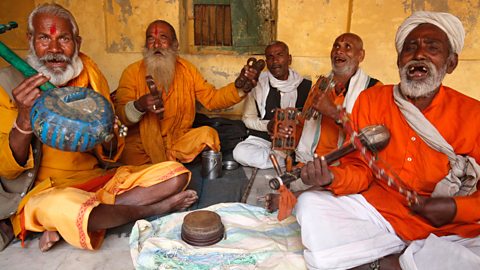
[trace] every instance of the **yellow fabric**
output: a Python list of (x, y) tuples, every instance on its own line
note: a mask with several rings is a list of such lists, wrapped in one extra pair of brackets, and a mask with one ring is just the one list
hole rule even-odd
[(206, 145), (216, 151), (220, 151), (220, 145), (218, 135), (214, 129), (210, 128), (192, 129), (196, 109), (195, 103), (198, 101), (209, 110), (226, 108), (235, 104), (241, 100), (238, 91), (232, 83), (218, 90), (204, 79), (198, 70), (191, 63), (179, 57), (177, 59), (174, 80), (168, 92), (162, 90), (162, 97), (165, 109), (162, 121), (153, 113), (147, 112), (139, 123), (130, 123), (126, 117), (124, 107), (129, 101), (133, 101), (150, 92), (145, 80), (146, 70), (143, 60), (134, 63), (125, 69), (121, 77), (117, 91), (115, 104), (120, 120), (128, 125), (133, 132), (129, 132), (126, 139), (126, 149), (120, 160), (126, 164), (140, 165), (147, 163), (155, 163), (167, 160), (177, 160), (181, 162), (189, 162), (195, 158)]
[(67, 242), (74, 246), (85, 249), (98, 249), (102, 242), (105, 230), (87, 234), (88, 218), (93, 208), (100, 204), (114, 204), (116, 196), (137, 186), (146, 187), (160, 183), (180, 174), (187, 173), (190, 180), (190, 172), (182, 165), (176, 162), (164, 162), (149, 166), (125, 166), (119, 168), (112, 179), (96, 192), (87, 192), (79, 189), (67, 187), (56, 187), (48, 189), (34, 196), (29, 200), (24, 209), (25, 220), (25, 226), (28, 230), (40, 232), (47, 230), (54, 231), (58, 231)]
[[(87, 152), (65, 152), (43, 145), (43, 156), (34, 188), (23, 198), (18, 207), (17, 213), (21, 213), (24, 207), (35, 195), (52, 187), (67, 187), (77, 185), (106, 172), (100, 168), (96, 155), (101, 157), (106, 160), (114, 161), (117, 160), (124, 146), (124, 140), (118, 137), (118, 147), (115, 155), (110, 158), (105, 157), (102, 152), (100, 144), (95, 150)], [(0, 175), (8, 179), (16, 179), (21, 173), (34, 167), (32, 149), (30, 149), (29, 158), (25, 166), (18, 165), (13, 156), (10, 146), (9, 135), (18, 113), (15, 104), (10, 98), (5, 89), (0, 87), (0, 160)], [(84, 65), (84, 69), (79, 76), (68, 83), (69, 86), (88, 87), (100, 93), (110, 101), (109, 94), (110, 93), (107, 81), (96, 65), (90, 58), (83, 54), (79, 54)], [(11, 217), (16, 236), (20, 231), (20, 226), (19, 215)], [(50, 207), (47, 207), (41, 211), (49, 211)], [(25, 215), (27, 222), (31, 217)]]

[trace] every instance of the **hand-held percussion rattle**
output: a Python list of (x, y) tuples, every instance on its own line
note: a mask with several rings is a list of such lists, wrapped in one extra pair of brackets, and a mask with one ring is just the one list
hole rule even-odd
[[(360, 133), (356, 135), (361, 142), (369, 151), (373, 152), (377, 152), (387, 146), (390, 139), (390, 133), (386, 127), (382, 125), (371, 125), (373, 126), (368, 126), (362, 129)], [(286, 185), (300, 178), (301, 168), (296, 168), (291, 173), (287, 172), (278, 176), (280, 180), (278, 178), (274, 178), (269, 181), (269, 185), (272, 189), (276, 190), (280, 188), (281, 182)], [(329, 165), (330, 164), (342, 157), (352, 152), (358, 148), (353, 142), (353, 136), (352, 138), (352, 142), (345, 145), (336, 150), (333, 151), (326, 155), (325, 154), (325, 159)], [(273, 164), (278, 166), (278, 163), (272, 162)], [(275, 169), (280, 172), (280, 169)]]
[[(247, 77), (243, 75), (243, 71), (235, 81), (235, 86), (236, 88), (244, 90), (246, 92), (250, 92), (253, 87), (252, 83), (250, 81)], [(256, 58), (252, 57), (247, 60), (247, 66), (252, 67), (257, 71), (257, 75), (256, 79), (258, 79), (258, 77), (265, 66), (265, 62), (263, 59), (257, 60)]]
[[(342, 83), (337, 83), (333, 78), (333, 73), (330, 74), (330, 75), (326, 77), (322, 75), (320, 76), (315, 85), (313, 89), (311, 90), (312, 100), (317, 100), (319, 95), (327, 91), (332, 90), (336, 91), (338, 89), (340, 93), (341, 91), (344, 87)], [(301, 114), (302, 117), (307, 120), (310, 120), (311, 118), (316, 119), (319, 117), (320, 113), (317, 111), (310, 105), (310, 106), (304, 108)]]
[[(295, 108), (286, 108), (284, 109), (278, 108), (275, 109), (274, 118), (275, 123), (274, 125), (272, 139), (272, 150), (284, 150), (286, 151), (291, 150), (295, 150), (296, 145), (296, 130), (298, 110)], [(279, 132), (280, 126), (285, 127), (290, 127), (292, 130), (292, 134), (287, 138), (282, 137), (278, 134)]]
[[(159, 108), (156, 109), (159, 109), (163, 107), (162, 90), (159, 91), (152, 76), (150, 75), (148, 75), (144, 78), (146, 78), (146, 82), (151, 94), (158, 97), (161, 103)], [(160, 119), (163, 119), (163, 112), (156, 113)]]
[[(106, 98), (100, 94), (88, 88), (70, 87), (66, 87), (58, 88), (49, 82), (47, 82), (39, 87), (44, 92), (35, 102), (30, 113), (31, 123), (34, 134), (45, 144), (63, 151), (86, 151), (91, 149), (99, 143), (110, 140), (113, 136), (113, 129), (115, 118), (112, 106)], [(3, 58), (26, 77), (30, 77), (39, 73), (0, 41), (0, 56)], [(0, 33), (17, 27), (17, 23), (11, 22), (6, 25), (0, 25)]]

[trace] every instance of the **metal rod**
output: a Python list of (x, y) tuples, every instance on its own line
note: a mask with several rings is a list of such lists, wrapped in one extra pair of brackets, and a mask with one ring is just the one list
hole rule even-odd
[(258, 169), (259, 168), (253, 168), (252, 174), (250, 177), (244, 192), (241, 201), (242, 203), (246, 203), (247, 199), (249, 195), (255, 179)]

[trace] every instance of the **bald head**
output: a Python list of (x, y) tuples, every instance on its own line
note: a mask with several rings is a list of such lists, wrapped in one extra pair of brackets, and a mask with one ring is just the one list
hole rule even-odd
[(359, 64), (363, 61), (365, 54), (363, 47), (363, 42), (361, 38), (357, 35), (353, 33), (343, 33), (335, 39), (332, 47), (331, 54), (331, 58), (332, 68), (333, 72), (337, 75), (347, 75), (351, 76), (355, 73), (358, 68)]
[(348, 40), (353, 44), (360, 50), (363, 50), (363, 40), (357, 34), (351, 33), (343, 33), (337, 37), (334, 43), (337, 42), (344, 40)]

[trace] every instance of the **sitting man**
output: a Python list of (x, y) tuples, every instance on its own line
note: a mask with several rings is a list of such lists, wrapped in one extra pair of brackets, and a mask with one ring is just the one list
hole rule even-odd
[[(254, 167), (262, 169), (272, 168), (272, 164), (269, 158), (271, 150), (271, 139), (267, 129), (267, 125), (274, 115), (274, 109), (279, 108), (303, 108), (305, 102), (311, 87), (311, 81), (304, 78), (292, 69), (289, 66), (292, 60), (288, 47), (284, 42), (276, 41), (266, 47), (265, 52), (266, 62), (268, 70), (261, 73), (257, 85), (247, 97), (245, 103), (243, 118), (244, 123), (249, 130), (249, 137), (244, 141), (239, 143), (236, 147), (233, 152), (234, 159), (242, 165)], [(283, 158), (278, 161), (282, 162)]]
[[(146, 30), (146, 39), (143, 59), (132, 64), (125, 69), (121, 77), (117, 91), (115, 104), (120, 120), (129, 127), (125, 149), (120, 160), (125, 164), (138, 165), (150, 163), (156, 163), (168, 160), (175, 160), (185, 163), (190, 162), (202, 151), (207, 147), (215, 151), (220, 151), (220, 142), (216, 130), (207, 126), (192, 128), (196, 110), (196, 100), (209, 110), (229, 107), (241, 101), (245, 94), (244, 90), (238, 89), (232, 83), (218, 90), (206, 81), (195, 67), (186, 60), (178, 56), (178, 42), (175, 30), (167, 21), (158, 20), (151, 23)], [(254, 68), (245, 68), (243, 73), (255, 86), (257, 74)], [(152, 77), (156, 87), (160, 90), (158, 95), (151, 93), (145, 79), (148, 74)], [(160, 112), (164, 116), (159, 117)]]
[(355, 130), (371, 125), (384, 124), (391, 132), (389, 145), (379, 152), (377, 162), (357, 151), (343, 158), (339, 166), (329, 167), (323, 157), (314, 159), (302, 168), (301, 177), (304, 183), (325, 189), (305, 192), (299, 198), (296, 208), (296, 216), (301, 228), (302, 240), (305, 247), (304, 256), (309, 269), (401, 269), (477, 269), (480, 264), (480, 193), (477, 189), (480, 169), (477, 163), (480, 159), (479, 130), (480, 102), (441, 84), (445, 75), (453, 72), (458, 63), (458, 55), (463, 48), (465, 32), (460, 20), (452, 14), (420, 11), (413, 14), (402, 23), (396, 34), (397, 63), (400, 76), (400, 84), (374, 87), (362, 92), (353, 108), (351, 122)]
[[(309, 107), (319, 110), (319, 108), (330, 108), (323, 111), (327, 112), (315, 119), (301, 120), (297, 127), (301, 130), (301, 135), (295, 152), (298, 163), (297, 167), (301, 167), (307, 162), (313, 160), (315, 154), (321, 156), (326, 154), (336, 149), (343, 144), (345, 137), (340, 126), (334, 122), (334, 114), (336, 110), (336, 106), (342, 106), (349, 113), (351, 112), (354, 104), (359, 94), (364, 90), (375, 85), (382, 85), (378, 80), (367, 75), (358, 65), (364, 60), (365, 52), (362, 39), (357, 35), (353, 33), (343, 33), (335, 39), (330, 53), (333, 79), (338, 84), (347, 87), (340, 87), (327, 93), (328, 98), (321, 98), (314, 101), (313, 91), (318, 91), (318, 81), (307, 100), (304, 111)], [(278, 209), (278, 195), (273, 193), (266, 196), (266, 209), (270, 211), (274, 211)], [(282, 128), (282, 134), (290, 135), (292, 130), (288, 127)], [(293, 193), (297, 196), (303, 191), (299, 190)]]
[(343, 144), (344, 136), (341, 132), (341, 127), (335, 123), (332, 115), (335, 111), (335, 106), (341, 105), (346, 111), (350, 113), (359, 94), (366, 89), (380, 83), (377, 79), (371, 77), (362, 70), (358, 65), (364, 60), (365, 54), (362, 39), (357, 35), (353, 33), (343, 33), (335, 39), (330, 53), (333, 79), (336, 83), (346, 87), (338, 87), (333, 91), (329, 92), (330, 99), (321, 99), (313, 100), (314, 95), (311, 94), (307, 100), (305, 108), (311, 107), (317, 109), (324, 102), (328, 102), (333, 101), (334, 106), (330, 106), (332, 112), (321, 115), (316, 119), (305, 120), (303, 124), (302, 133), (296, 151), (296, 158), (298, 162), (305, 163), (312, 160), (315, 153), (319, 156), (324, 155), (336, 149)]
[[(71, 245), (85, 249), (96, 249), (100, 247), (106, 229), (122, 225), (135, 220), (186, 208), (196, 201), (198, 195), (192, 190), (183, 191), (189, 182), (190, 172), (179, 163), (169, 162), (139, 167), (127, 166), (107, 171), (101, 168), (97, 156), (106, 159), (111, 152), (114, 159), (118, 157), (123, 146), (123, 141), (100, 144), (94, 150), (86, 152), (65, 152), (38, 143), (32, 133), (30, 112), (35, 101), (40, 97), (41, 93), (38, 87), (49, 80), (57, 86), (67, 86), (90, 87), (109, 100), (109, 90), (107, 81), (94, 62), (87, 56), (79, 52), (81, 39), (76, 21), (69, 11), (56, 4), (44, 4), (33, 10), (28, 19), (28, 36), (30, 51), (26, 61), (41, 73), (25, 79), (22, 75), (9, 67), (1, 71), (0, 104), (0, 160), (0, 175), (2, 183), (1, 198), (17, 198), (6, 188), (16, 184), (27, 187), (31, 184), (33, 188), (27, 193), (18, 194), (18, 200), (7, 213), (5, 207), (8, 202), (2, 200), (1, 219), (11, 216), (14, 233), (23, 240), (27, 231), (44, 232), (39, 243), (41, 251), (46, 251), (62, 237)], [(8, 234), (8, 230), (9, 220), (2, 220), (1, 228)]]

